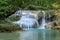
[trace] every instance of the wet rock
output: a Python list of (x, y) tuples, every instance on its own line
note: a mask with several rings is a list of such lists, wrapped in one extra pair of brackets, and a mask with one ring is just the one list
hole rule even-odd
[(51, 22), (55, 20), (56, 20), (56, 16), (54, 12), (56, 11), (53, 10), (48, 10), (50, 11), (46, 11), (46, 16), (45, 14), (46, 18), (46, 21), (50, 21)]
[(22, 16), (22, 10), (18, 10), (13, 14), (15, 15)]
[(60, 26), (56, 26), (52, 29), (59, 30), (60, 30)]
[(21, 16), (16, 15), (12, 15), (8, 17), (7, 20), (8, 22), (12, 22), (20, 20)]
[(52, 22), (50, 24), (46, 24), (45, 27), (47, 29), (58, 30), (60, 30), (60, 25), (59, 27), (57, 23), (56, 22), (56, 21)]
[(23, 16), (27, 14), (34, 16), (38, 21), (40, 19), (42, 15), (42, 11), (41, 10), (37, 11), (29, 10), (19, 10), (15, 12), (15, 15), (18, 15)]
[(53, 22), (47, 23), (45, 26), (46, 29), (55, 29), (53, 28), (58, 25), (56, 23), (54, 20)]
[(50, 29), (54, 26), (51, 24), (46, 24), (45, 27), (46, 29)]

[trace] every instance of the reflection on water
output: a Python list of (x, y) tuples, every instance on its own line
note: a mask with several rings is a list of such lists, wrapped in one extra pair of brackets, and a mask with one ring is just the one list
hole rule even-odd
[(18, 33), (0, 33), (0, 40), (60, 40), (60, 32), (59, 31), (49, 30), (31, 30), (27, 31)]
[[(25, 32), (20, 34), (20, 40), (37, 40), (38, 38), (38, 33), (36, 32), (28, 31), (30, 32)], [(35, 36), (35, 37), (34, 38), (34, 36)]]

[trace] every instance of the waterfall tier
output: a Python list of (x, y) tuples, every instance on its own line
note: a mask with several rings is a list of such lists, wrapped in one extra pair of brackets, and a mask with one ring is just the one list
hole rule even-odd
[[(36, 28), (41, 29), (45, 29), (46, 22), (45, 15), (46, 17), (45, 13), (46, 15), (45, 11), (37, 12), (39, 11), (28, 11), (30, 10), (26, 11), (28, 10), (24, 11), (25, 10), (21, 11), (23, 10), (20, 10), (16, 11), (14, 15), (17, 15), (21, 17), (20, 20), (12, 22), (18, 24), (19, 24), (22, 29), (23, 27), (24, 31), (25, 29)], [(40, 24), (39, 24), (38, 20), (39, 18), (40, 20)], [(50, 15), (49, 16), (50, 18)], [(41, 18), (42, 19), (40, 19), (40, 18)]]
[(46, 12), (42, 11), (42, 18), (39, 29), (45, 29), (45, 23), (46, 25), (45, 18), (45, 13)]

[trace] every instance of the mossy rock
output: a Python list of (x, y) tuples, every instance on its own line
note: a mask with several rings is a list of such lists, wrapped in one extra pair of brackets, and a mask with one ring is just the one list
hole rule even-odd
[(0, 24), (0, 32), (7, 32), (18, 31), (23, 29), (19, 27), (20, 26), (16, 24), (12, 24), (8, 23), (10, 24), (7, 23), (5, 24)]
[(1, 21), (0, 24), (0, 32), (12, 32), (22, 30), (22, 28), (19, 28), (21, 27), (17, 24), (15, 24), (5, 21), (7, 20), (0, 20)]
[(16, 21), (20, 20), (21, 17), (16, 15), (13, 15), (9, 17), (9, 20), (12, 21)]

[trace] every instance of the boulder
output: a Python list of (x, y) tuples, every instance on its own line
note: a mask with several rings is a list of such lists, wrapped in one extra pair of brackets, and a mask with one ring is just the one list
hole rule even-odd
[(54, 25), (53, 23), (47, 23), (45, 26), (46, 29), (53, 29)]
[(46, 24), (45, 27), (47, 29), (51, 29), (52, 27), (52, 25), (50, 24)]
[(59, 30), (60, 28), (60, 26), (55, 26), (54, 29)]

